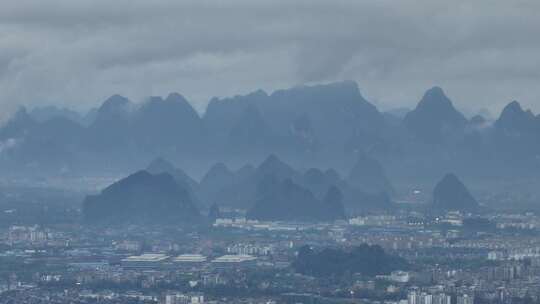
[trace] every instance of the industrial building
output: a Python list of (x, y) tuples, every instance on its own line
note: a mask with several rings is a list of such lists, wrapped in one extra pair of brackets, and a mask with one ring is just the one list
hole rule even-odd
[(225, 255), (212, 260), (212, 266), (216, 268), (229, 268), (246, 267), (255, 266), (257, 258), (253, 256), (249, 255)]
[(174, 266), (180, 268), (185, 269), (189, 269), (200, 268), (206, 265), (207, 259), (205, 256), (198, 254), (183, 254), (176, 257), (172, 260)]
[(149, 253), (136, 256), (132, 256), (125, 258), (121, 260), (121, 264), (124, 269), (138, 269), (138, 270), (162, 268), (165, 262), (169, 260), (170, 257), (164, 254)]

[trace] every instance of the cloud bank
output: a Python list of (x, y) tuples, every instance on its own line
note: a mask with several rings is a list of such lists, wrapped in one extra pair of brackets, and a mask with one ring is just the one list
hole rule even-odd
[(426, 89), (435, 85), (442, 86), (459, 108), (470, 111), (487, 108), (496, 113), (505, 104), (514, 99), (535, 110), (540, 111), (540, 41), (537, 37), (540, 26), (540, 2), (536, 0), (512, 1), (497, 0), (455, 1), (410, 0), (346, 1), (224, 1), (120, 0), (116, 1), (94, 0), (53, 0), (45, 2), (36, 0), (21, 0), (3, 2), (0, 11), (0, 105), (4, 112), (21, 104), (31, 106), (53, 103), (77, 109), (88, 109), (116, 92), (136, 100), (152, 95), (164, 95), (172, 91), (179, 91), (202, 110), (210, 97), (245, 93), (260, 88), (270, 91), (299, 84), (351, 79), (358, 82), (363, 94), (383, 107), (413, 107)]

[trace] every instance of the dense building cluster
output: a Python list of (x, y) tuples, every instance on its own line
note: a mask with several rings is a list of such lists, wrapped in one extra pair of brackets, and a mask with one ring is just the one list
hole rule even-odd
[[(0, 302), (27, 301), (34, 303), (56, 302), (103, 303), (362, 303), (428, 304), (517, 303), (533, 303), (540, 300), (540, 241), (537, 237), (539, 218), (532, 214), (489, 214), (481, 217), (494, 224), (487, 227), (466, 224), (479, 216), (456, 212), (450, 212), (433, 217), (412, 212), (400, 212), (393, 215), (367, 215), (326, 223), (268, 222), (246, 220), (241, 217), (219, 218), (210, 226), (90, 227), (77, 225), (13, 226), (2, 228), (1, 235)], [(368, 273), (364, 268), (336, 273), (328, 276), (312, 276), (300, 273), (296, 267), (303, 256), (299, 252), (307, 246), (317, 251), (332, 247), (336, 250), (326, 254), (345, 252), (366, 244), (379, 247), (388, 255), (404, 259), (403, 269), (387, 270), (380, 269), (380, 273)], [(330, 263), (323, 259), (320, 264)]]

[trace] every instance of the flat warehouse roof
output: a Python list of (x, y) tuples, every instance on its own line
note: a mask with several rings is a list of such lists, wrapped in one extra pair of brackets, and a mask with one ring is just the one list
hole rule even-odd
[(256, 257), (249, 255), (224, 255), (213, 260), (212, 262), (215, 263), (236, 263), (243, 262), (252, 261), (256, 260)]
[(180, 255), (175, 258), (174, 259), (175, 262), (204, 262), (208, 259), (205, 256), (197, 254), (182, 254), (184, 255)]
[(164, 254), (142, 254), (144, 255), (135, 256), (131, 256), (121, 260), (124, 262), (155, 262), (162, 261), (170, 257)]

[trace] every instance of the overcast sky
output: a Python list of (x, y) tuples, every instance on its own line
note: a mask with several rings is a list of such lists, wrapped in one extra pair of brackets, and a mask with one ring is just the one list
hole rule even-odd
[(53, 103), (79, 109), (86, 109), (97, 105), (111, 94), (118, 93), (135, 100), (151, 95), (165, 95), (173, 90), (179, 92), (202, 109), (210, 97), (246, 93), (259, 88), (269, 91), (305, 83), (321, 83), (348, 79), (357, 81), (364, 96), (382, 108), (414, 106), (426, 89), (435, 85), (441, 86), (460, 109), (469, 111), (488, 107), (496, 114), (504, 104), (516, 98), (526, 107), (540, 112), (540, 0), (462, 0), (440, 1), (434, 0), (310, 1), (262, 1), (92, 0), (6, 0), (0, 2), (0, 110), (5, 113), (20, 104), (32, 106)]

